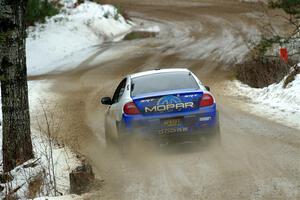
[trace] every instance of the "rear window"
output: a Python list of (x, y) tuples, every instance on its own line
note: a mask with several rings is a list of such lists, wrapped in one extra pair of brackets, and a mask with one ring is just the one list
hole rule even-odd
[(199, 89), (199, 86), (194, 78), (191, 73), (187, 72), (165, 72), (167, 73), (152, 74), (134, 78), (132, 80), (132, 85), (131, 96), (136, 96), (148, 93), (167, 91), (173, 90), (188, 89)]

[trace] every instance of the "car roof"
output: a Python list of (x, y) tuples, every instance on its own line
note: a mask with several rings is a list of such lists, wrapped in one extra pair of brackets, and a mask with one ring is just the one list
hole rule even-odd
[(185, 68), (170, 68), (168, 69), (163, 69), (151, 70), (137, 73), (129, 75), (130, 78), (135, 78), (144, 76), (154, 74), (166, 73), (171, 72), (189, 72), (191, 71)]

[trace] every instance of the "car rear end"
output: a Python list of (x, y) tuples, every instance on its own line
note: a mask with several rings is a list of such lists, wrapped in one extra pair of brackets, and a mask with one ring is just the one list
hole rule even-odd
[(218, 120), (215, 101), (211, 93), (205, 89), (191, 72), (187, 70), (166, 72), (165, 71), (158, 73), (134, 77), (131, 78), (131, 100), (124, 105), (121, 128), (122, 127), (121, 135), (126, 137), (133, 135), (149, 139), (172, 140), (183, 140), (181, 139), (193, 140), (197, 137), (204, 137), (213, 136), (218, 128)]

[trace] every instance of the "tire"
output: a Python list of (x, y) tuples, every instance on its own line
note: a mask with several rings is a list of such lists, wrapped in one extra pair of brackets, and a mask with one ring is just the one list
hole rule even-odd
[(117, 123), (118, 131), (118, 138), (115, 142), (116, 145), (119, 151), (123, 156), (127, 154), (126, 153), (128, 149), (128, 138), (124, 136), (124, 133), (125, 129), (122, 123)]
[(212, 136), (210, 138), (210, 142), (212, 145), (218, 147), (216, 146), (220, 147), (222, 144), (221, 134), (220, 125), (219, 118), (219, 114), (217, 111), (217, 124), (215, 128), (212, 133)]
[(214, 135), (212, 139), (214, 144), (217, 145), (221, 145), (222, 141), (221, 140), (221, 134), (219, 122), (218, 123), (218, 124), (215, 131)]
[(115, 143), (115, 141), (113, 140), (108, 132), (109, 131), (105, 129), (105, 138), (107, 147), (110, 147), (114, 145)]
[(119, 138), (113, 138), (110, 133), (108, 129), (105, 128), (105, 139), (108, 146), (112, 146), (113, 145), (117, 146), (119, 143), (121, 139), (120, 138), (120, 134), (119, 134), (121, 126), (120, 128), (120, 126), (118, 122), (117, 121), (116, 125), (118, 129), (118, 134)]

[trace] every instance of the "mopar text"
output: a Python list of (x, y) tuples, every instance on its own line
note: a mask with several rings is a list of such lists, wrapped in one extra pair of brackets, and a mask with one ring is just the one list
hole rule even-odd
[(188, 108), (192, 108), (194, 107), (194, 103), (192, 102), (189, 102), (185, 103), (170, 104), (162, 105), (158, 105), (151, 107), (145, 107), (145, 111), (146, 113), (153, 112), (161, 112), (168, 111), (176, 109), (177, 110)]

